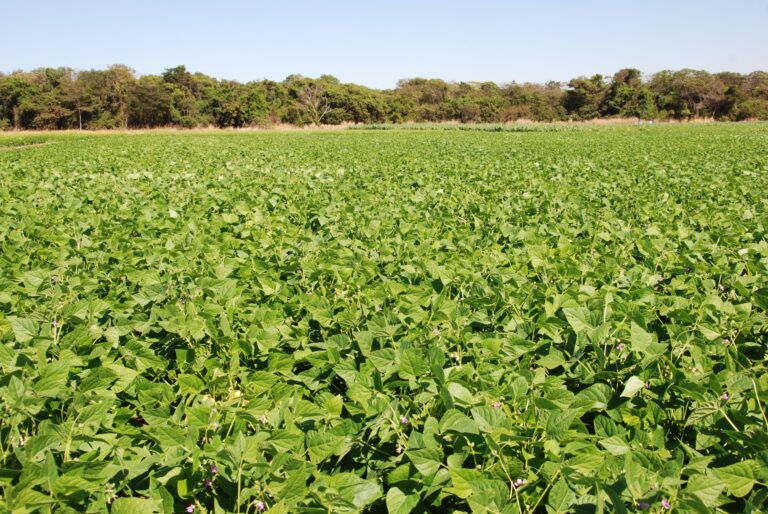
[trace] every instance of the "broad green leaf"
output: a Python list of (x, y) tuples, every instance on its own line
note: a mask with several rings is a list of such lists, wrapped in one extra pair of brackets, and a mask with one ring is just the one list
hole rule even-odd
[(631, 344), (634, 351), (645, 352), (653, 342), (653, 337), (642, 327), (633, 321), (631, 324)]
[(479, 432), (477, 425), (474, 420), (456, 409), (449, 409), (443, 416), (440, 421), (440, 432), (454, 432), (474, 434), (478, 434)]
[(338, 491), (340, 496), (359, 509), (371, 504), (382, 496), (382, 492), (381, 488), (375, 481), (363, 479), (352, 473), (344, 472), (332, 475), (327, 479), (330, 486)]
[(622, 392), (620, 396), (623, 398), (631, 398), (638, 394), (644, 387), (644, 381), (636, 376), (631, 376), (625, 383)]
[(547, 498), (547, 505), (550, 511), (554, 513), (565, 513), (570, 511), (576, 498), (576, 496), (572, 489), (569, 487), (566, 481), (561, 479), (556, 482), (549, 491)]
[(418, 505), (420, 500), (419, 495), (415, 494), (406, 495), (398, 487), (392, 487), (387, 491), (386, 500), (387, 510), (389, 514), (408, 514)]
[(148, 514), (161, 512), (161, 506), (157, 501), (143, 498), (116, 498), (112, 504), (111, 509), (111, 514)]
[(757, 468), (757, 463), (750, 460), (741, 462), (713, 470), (724, 485), (727, 491), (737, 497), (742, 497), (748, 495), (756, 483), (754, 470)]
[(431, 448), (410, 449), (406, 453), (409, 459), (420, 473), (425, 476), (430, 476), (435, 474), (440, 468), (442, 464), (442, 455), (437, 449)]
[(25, 343), (31, 340), (39, 334), (40, 327), (38, 322), (29, 318), (11, 317), (10, 320), (12, 330), (16, 339), (20, 343)]
[(690, 477), (684, 490), (686, 493), (694, 495), (706, 505), (714, 505), (724, 488), (724, 483), (718, 478), (712, 475), (706, 474), (701, 474)]

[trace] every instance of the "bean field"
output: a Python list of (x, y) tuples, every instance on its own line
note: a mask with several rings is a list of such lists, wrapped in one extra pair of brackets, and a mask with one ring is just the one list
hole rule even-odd
[(383, 130), (0, 135), (0, 511), (73, 513), (230, 512), (506, 513), (761, 512), (768, 508), (768, 373), (768, 124), (592, 127), (567, 130)]

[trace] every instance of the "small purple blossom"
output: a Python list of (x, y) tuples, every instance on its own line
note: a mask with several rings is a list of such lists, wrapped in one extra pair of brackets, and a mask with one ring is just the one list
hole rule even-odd
[(259, 511), (264, 511), (266, 508), (266, 506), (264, 502), (262, 501), (257, 501), (255, 505), (256, 509)]
[(721, 395), (721, 399), (724, 401), (727, 401), (729, 398), (729, 394), (726, 392), (725, 392)]
[(195, 511), (195, 506), (194, 504), (190, 504), (185, 508), (186, 512), (191, 514), (192, 513)]
[(216, 430), (220, 427), (219, 426), (218, 422), (213, 422), (212, 424), (212, 428), (215, 430)]
[(218, 469), (216, 465), (212, 465), (210, 469), (211, 473), (215, 475), (216, 474), (218, 474)]
[(671, 504), (666, 498), (661, 500), (661, 504), (662, 506), (665, 510), (669, 510), (671, 508)]
[(54, 319), (53, 321), (52, 319), (52, 325), (55, 329), (56, 328), (60, 326), (60, 322), (58, 320)]
[(496, 401), (492, 403), (493, 408), (498, 409), (500, 409), (501, 405), (500, 402)]
[(646, 381), (644, 385), (645, 389), (650, 389), (651, 387), (651, 385), (650, 381)]
[(405, 425), (408, 424), (408, 419), (405, 415), (401, 415), (400, 418), (400, 420), (401, 424)]
[(206, 436), (202, 436), (200, 441), (202, 444), (206, 444), (208, 441), (207, 437)]
[(210, 478), (206, 478), (204, 481), (204, 486), (207, 488), (211, 488), (212, 486), (212, 481)]
[(625, 345), (622, 343), (620, 343), (616, 345), (616, 350), (621, 351), (625, 348)]
[(513, 482), (513, 486), (516, 488), (518, 488), (528, 483), (526, 479), (517, 479)]
[(640, 502), (637, 504), (637, 508), (640, 510), (648, 510), (651, 506), (649, 503), (645, 502)]

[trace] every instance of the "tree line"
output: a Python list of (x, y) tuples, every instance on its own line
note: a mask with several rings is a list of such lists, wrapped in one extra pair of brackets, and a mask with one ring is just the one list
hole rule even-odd
[(722, 120), (768, 119), (768, 72), (758, 71), (746, 74), (728, 72), (714, 73), (698, 70), (663, 71), (646, 78), (636, 69), (622, 69), (609, 78), (599, 75), (575, 78), (567, 82), (497, 84), (492, 82), (448, 82), (438, 79), (417, 78), (401, 80), (394, 89), (382, 90), (342, 82), (330, 75), (313, 78), (290, 74), (283, 82), (264, 80), (244, 83), (227, 80), (218, 80), (201, 73), (192, 73), (182, 66), (167, 69), (160, 75), (138, 75), (126, 65), (114, 65), (104, 70), (78, 71), (64, 67), (0, 73), (0, 129), (91, 129), (212, 126), (223, 127), (267, 126), (277, 124), (309, 125), (314, 124), (423, 122), (503, 123), (523, 119), (544, 122), (619, 117), (684, 120), (694, 118), (711, 118)]

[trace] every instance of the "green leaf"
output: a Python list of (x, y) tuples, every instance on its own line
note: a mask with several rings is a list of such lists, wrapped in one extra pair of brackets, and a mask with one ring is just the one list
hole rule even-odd
[(421, 354), (416, 348), (410, 348), (405, 350), (400, 357), (400, 375), (404, 378), (422, 378), (424, 373), (428, 370), (428, 366), (421, 356)]
[(601, 410), (606, 409), (614, 395), (614, 391), (608, 384), (598, 383), (590, 386), (577, 394), (577, 399), (592, 402), (591, 408)]
[(637, 394), (644, 388), (644, 384), (643, 380), (636, 376), (631, 376), (625, 383), (624, 388), (620, 396), (624, 398), (632, 398)]
[(565, 438), (570, 427), (579, 414), (578, 411), (572, 410), (568, 410), (564, 411), (554, 411), (548, 416), (546, 424), (546, 433), (559, 441)]
[(625, 453), (624, 466), (624, 475), (629, 491), (634, 498), (642, 498), (650, 489), (653, 482), (653, 478), (652, 473), (643, 466), (638, 459), (634, 458), (632, 452)]
[(191, 374), (180, 374), (176, 380), (179, 386), (179, 394), (196, 394), (204, 390), (205, 384), (201, 378)]
[(374, 502), (382, 496), (382, 491), (380, 486), (374, 481), (361, 478), (353, 473), (343, 472), (329, 476), (328, 480), (329, 486), (337, 490), (341, 497), (356, 507), (360, 509)]
[(284, 430), (274, 430), (269, 437), (268, 442), (270, 444), (278, 450), (283, 451), (290, 451), (299, 445), (303, 442), (303, 435)]
[(111, 514), (148, 514), (161, 512), (161, 503), (155, 500), (140, 498), (116, 498), (113, 502), (111, 508)]
[(28, 318), (13, 317), (9, 317), (12, 330), (17, 341), (21, 343), (28, 342), (38, 335), (40, 328), (38, 322)]
[(624, 455), (630, 451), (630, 447), (622, 435), (616, 435), (607, 438), (601, 439), (598, 444), (607, 450), (611, 455), (618, 456)]
[(748, 460), (713, 470), (722, 482), (729, 493), (737, 497), (744, 497), (750, 492), (756, 483), (754, 470), (759, 466), (756, 461)]
[(691, 413), (686, 421), (685, 425), (688, 426), (695, 425), (704, 419), (717, 413), (720, 411), (720, 401), (715, 400), (704, 402), (698, 402), (697, 406)]
[(472, 494), (472, 489), (471, 485), (482, 479), (483, 479), (483, 474), (477, 470), (461, 468), (449, 466), (448, 470), (451, 478), (452, 487), (451, 488), (451, 493), (461, 498), (466, 499)]
[(408, 514), (419, 504), (420, 498), (417, 494), (406, 495), (398, 487), (391, 487), (388, 491), (386, 497), (386, 505), (389, 514)]
[(306, 466), (303, 462), (297, 469), (291, 471), (288, 477), (279, 487), (278, 498), (289, 503), (293, 503), (299, 501), (304, 498), (307, 488), (307, 480), (308, 476), (306, 470)]
[(406, 453), (409, 459), (420, 473), (425, 476), (430, 476), (435, 474), (440, 469), (442, 462), (442, 456), (439, 450), (432, 448), (409, 449)]
[(455, 382), (448, 382), (445, 387), (451, 398), (454, 403), (463, 406), (469, 406), (476, 402), (472, 394), (467, 388), (460, 384)]
[(440, 421), (439, 425), (441, 433), (449, 432), (453, 432), (474, 434), (478, 434), (479, 432), (477, 425), (475, 421), (456, 409), (449, 409), (443, 416)]
[(310, 459), (313, 464), (317, 464), (333, 455), (339, 455), (346, 440), (346, 437), (323, 432), (311, 431), (306, 435), (306, 444)]
[(65, 390), (69, 373), (69, 367), (67, 363), (59, 360), (46, 365), (38, 380), (33, 384), (32, 389), (38, 396), (45, 397), (55, 397), (64, 395), (69, 392)]
[(547, 499), (547, 505), (552, 513), (563, 513), (570, 512), (571, 509), (576, 497), (575, 493), (571, 489), (565, 481), (561, 479), (554, 484), (550, 490)]
[(479, 479), (470, 483), (472, 494), (468, 497), (468, 502), (473, 512), (484, 513), (493, 513), (503, 511), (507, 504), (507, 500), (509, 493), (509, 485), (499, 480)]
[(645, 352), (653, 342), (653, 336), (642, 327), (633, 321), (631, 324), (631, 345), (633, 350), (641, 352)]
[(724, 483), (718, 478), (712, 475), (706, 474), (695, 475), (689, 478), (684, 492), (695, 496), (699, 499), (706, 505), (715, 505), (717, 500), (724, 488)]
[(588, 334), (595, 329), (590, 323), (589, 312), (587, 309), (581, 308), (564, 308), (563, 312), (574, 331), (578, 334), (583, 332)]

